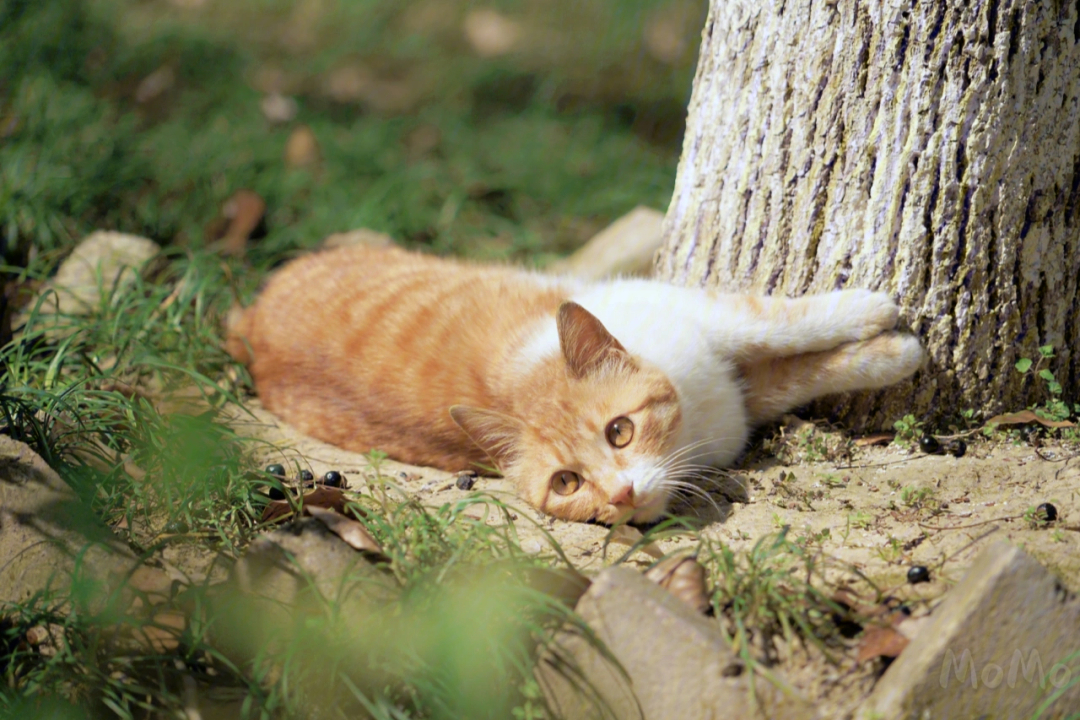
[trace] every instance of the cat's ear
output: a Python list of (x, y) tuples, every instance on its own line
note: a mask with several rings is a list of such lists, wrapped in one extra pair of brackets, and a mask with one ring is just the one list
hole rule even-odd
[(560, 305), (557, 315), (557, 326), (562, 352), (572, 372), (578, 377), (584, 377), (613, 354), (620, 355), (621, 359), (630, 360), (626, 350), (607, 330), (597, 318), (577, 303), (566, 301)]
[(525, 427), (523, 422), (512, 416), (495, 411), (460, 405), (455, 405), (450, 408), (450, 414), (455, 423), (482, 449), (496, 461), (507, 461), (515, 454), (520, 439)]

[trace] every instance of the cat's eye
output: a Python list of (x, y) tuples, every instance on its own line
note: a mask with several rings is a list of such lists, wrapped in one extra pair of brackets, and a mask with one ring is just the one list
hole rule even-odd
[(611, 445), (616, 448), (622, 448), (628, 445), (632, 440), (634, 433), (634, 424), (628, 417), (619, 417), (608, 423), (606, 430), (606, 438)]
[(551, 480), (551, 487), (554, 492), (559, 495), (565, 496), (573, 494), (583, 485), (583, 481), (581, 477), (578, 473), (566, 470), (560, 470), (552, 475)]

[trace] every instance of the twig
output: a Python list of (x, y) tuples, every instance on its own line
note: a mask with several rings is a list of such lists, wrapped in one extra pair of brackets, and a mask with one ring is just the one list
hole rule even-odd
[(990, 523), (1006, 521), (1023, 518), (1025, 514), (1021, 514), (986, 520), (964, 525), (948, 526), (935, 527), (917, 521), (918, 525), (924, 528), (937, 531), (964, 529), (975, 527)]

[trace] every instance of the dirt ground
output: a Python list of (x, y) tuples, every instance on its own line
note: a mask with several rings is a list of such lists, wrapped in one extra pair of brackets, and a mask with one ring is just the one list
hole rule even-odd
[[(788, 526), (790, 537), (811, 536), (820, 547), (830, 581), (867, 591), (869, 580), (883, 594), (901, 599), (919, 616), (931, 612), (935, 603), (959, 580), (974, 557), (992, 542), (1004, 538), (1026, 550), (1075, 590), (1080, 589), (1080, 519), (1075, 508), (1080, 484), (1080, 452), (1048, 440), (1038, 447), (1001, 435), (995, 440), (972, 436), (964, 456), (930, 455), (896, 446), (865, 446), (790, 417), (786, 425), (758, 440), (742, 463), (711, 489), (712, 504), (699, 500), (675, 508), (700, 520), (700, 533), (737, 550), (749, 549), (762, 536)], [(472, 492), (457, 489), (454, 474), (385, 460), (380, 468), (404, 493), (436, 506), (457, 501), (477, 492), (492, 494), (517, 510), (514, 525), (526, 552), (547, 553), (551, 536), (578, 570), (593, 574), (622, 556), (627, 547), (618, 541), (605, 545), (609, 527), (548, 519), (523, 503), (503, 479), (478, 477)], [(237, 416), (232, 423), (241, 434), (267, 442), (264, 463), (281, 462), (291, 469), (310, 468), (317, 477), (331, 469), (344, 473), (355, 491), (363, 493), (374, 473), (366, 457), (301, 436), (252, 402), (250, 415)], [(828, 666), (811, 657), (782, 667), (789, 679), (833, 718), (848, 715), (871, 688), (880, 666)], [(689, 532), (649, 547), (654, 554), (695, 547), (699, 541)], [(1060, 513), (1056, 524), (1041, 527), (1030, 521), (1030, 509), (1049, 501)], [(931, 582), (910, 585), (906, 578), (911, 565), (925, 565), (930, 571)], [(655, 558), (640, 551), (628, 560), (644, 569)]]

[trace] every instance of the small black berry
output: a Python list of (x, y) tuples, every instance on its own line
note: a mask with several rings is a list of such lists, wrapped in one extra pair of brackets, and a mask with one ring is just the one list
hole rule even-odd
[(928, 454), (938, 454), (941, 450), (941, 446), (937, 439), (930, 435), (924, 435), (919, 441), (919, 446), (921, 451)]
[(265, 472), (268, 474), (283, 478), (285, 475), (285, 469), (283, 465), (279, 464), (270, 464), (265, 468)]
[(1042, 522), (1050, 523), (1056, 521), (1058, 517), (1058, 512), (1055, 506), (1050, 503), (1042, 503), (1036, 507), (1035, 514), (1036, 519)]
[(314, 479), (313, 473), (309, 470), (300, 470), (299, 476), (299, 480), (304, 483), (313, 483)]
[(341, 473), (337, 471), (332, 470), (325, 473), (325, 474), (322, 480), (322, 484), (328, 487), (344, 487), (344, 479)]
[(926, 566), (916, 565), (908, 569), (907, 578), (908, 583), (912, 584), (916, 584), (930, 581), (930, 571)]
[(455, 483), (457, 488), (463, 490), (469, 491), (474, 487), (476, 480), (476, 476), (471, 474), (464, 474), (457, 476)]
[(183, 534), (187, 533), (189, 529), (186, 523), (181, 520), (175, 520), (167, 523), (164, 529), (165, 534)]
[(284, 491), (280, 486), (274, 485), (267, 485), (268, 496), (272, 500), (282, 500), (286, 499), (286, 495)]
[(967, 446), (965, 442), (961, 439), (958, 439), (948, 444), (947, 449), (950, 454), (957, 458), (961, 458), (966, 454)]

